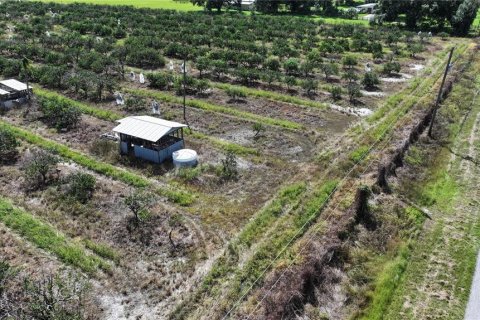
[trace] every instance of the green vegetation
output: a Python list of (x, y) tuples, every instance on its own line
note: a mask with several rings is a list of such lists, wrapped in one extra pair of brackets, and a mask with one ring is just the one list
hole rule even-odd
[[(204, 279), (201, 287), (192, 299), (196, 302), (208, 292), (210, 296), (220, 293), (220, 287), (227, 285), (227, 279), (233, 275), (233, 279), (228, 282), (228, 294), (222, 301), (226, 304), (232, 303), (254, 284), (255, 279), (261, 276), (263, 271), (272, 267), (270, 263), (277, 255), (285, 253), (286, 249), (307, 230), (309, 225), (317, 218), (328, 201), (331, 194), (337, 187), (338, 181), (327, 181), (307, 195), (306, 185), (302, 183), (293, 184), (281, 190), (276, 198), (268, 205), (247, 224), (237, 238), (229, 243), (227, 251), (219, 258)], [(254, 243), (258, 244), (251, 258), (240, 268), (236, 268), (241, 251), (248, 249)], [(191, 311), (192, 301), (187, 305), (186, 303), (179, 305), (172, 316), (177, 319), (183, 318)], [(276, 220), (275, 224), (282, 232), (269, 233), (268, 229)], [(309, 195), (309, 199), (303, 206), (299, 206), (299, 201)], [(258, 238), (263, 236), (263, 241), (259, 242)]]
[(402, 280), (407, 265), (410, 258), (410, 249), (404, 246), (398, 250), (398, 254), (394, 259), (388, 258), (383, 267), (383, 269), (377, 277), (374, 291), (371, 295), (371, 302), (365, 313), (360, 319), (367, 320), (379, 320), (383, 319), (385, 313), (392, 299), (397, 287)]
[[(104, 110), (66, 97), (60, 94), (50, 90), (38, 88), (35, 89), (35, 94), (43, 99), (49, 99), (53, 102), (61, 101), (77, 107), (81, 112), (106, 121), (115, 121), (124, 117), (123, 115), (109, 110)], [(230, 151), (238, 155), (259, 155), (259, 151), (257, 149), (245, 147), (234, 143), (223, 140), (198, 132), (188, 131), (188, 130), (184, 132), (197, 139), (205, 140), (221, 150), (228, 152)]]
[(108, 121), (115, 121), (122, 118), (122, 115), (118, 113), (112, 111), (100, 109), (87, 104), (76, 101), (63, 96), (53, 91), (45, 89), (39, 88), (35, 88), (35, 94), (42, 99), (51, 101), (51, 103), (55, 103), (69, 105), (78, 108), (82, 113), (87, 114), (100, 119)]
[[(463, 316), (470, 286), (478, 250), (475, 239), (480, 237), (480, 221), (468, 206), (459, 209), (459, 205), (471, 202), (475, 194), (463, 189), (476, 184), (476, 174), (471, 174), (467, 178), (455, 173), (462, 159), (458, 158), (452, 160), (451, 155), (446, 149), (432, 149), (425, 146), (414, 146), (408, 151), (405, 160), (416, 173), (426, 177), (404, 182), (403, 190), (412, 201), (426, 207), (434, 212), (433, 222), (423, 228), (421, 238), (412, 237), (413, 232), (408, 232), (407, 238), (397, 251), (397, 257), (391, 262), (385, 262), (381, 272), (376, 277), (375, 289), (371, 295), (371, 304), (365, 311), (363, 319), (395, 319), (401, 313), (405, 319), (421, 318), (441, 310), (446, 319), (457, 319)], [(463, 79), (454, 88), (448, 99), (444, 102), (439, 112), (439, 118), (450, 123), (444, 129), (443, 141), (451, 141), (462, 150), (462, 141), (463, 137), (456, 137), (462, 128), (461, 117), (469, 106), (465, 102), (473, 98), (475, 90), (475, 80), (472, 84), (470, 75), (462, 74)], [(424, 219), (417, 209), (406, 207), (405, 212), (407, 217), (420, 229)], [(434, 294), (448, 289), (449, 295), (448, 301), (435, 298)], [(476, 115), (468, 118), (465, 129), (472, 130)], [(469, 135), (471, 131), (465, 130), (463, 135)], [(445, 268), (447, 261), (452, 267)], [(478, 113), (478, 104), (474, 114)], [(422, 286), (426, 290), (418, 290)]]
[(273, 101), (277, 101), (289, 103), (302, 106), (324, 109), (328, 108), (327, 104), (314, 101), (310, 100), (303, 99), (290, 95), (283, 94), (271, 91), (264, 90), (252, 88), (241, 86), (237, 86), (226, 83), (211, 82), (212, 86), (226, 91), (230, 90), (234, 88), (242, 92), (247, 96), (251, 96), (255, 97), (268, 99)]
[[(14, 126), (3, 121), (0, 121), (0, 128), (6, 128), (16, 135), (17, 137), (42, 148), (53, 152), (65, 158), (69, 159), (86, 168), (96, 172), (110, 177), (136, 187), (150, 187), (155, 186), (149, 180), (141, 176), (126, 170), (121, 169), (109, 164), (101, 162), (79, 152), (72, 150), (66, 146), (61, 144), (41, 137), (24, 129)], [(194, 200), (194, 196), (186, 191), (181, 191), (178, 185), (174, 188), (163, 187), (155, 189), (157, 193), (166, 197), (170, 200), (183, 206), (189, 206)]]
[(83, 271), (91, 274), (95, 273), (98, 269), (102, 269), (106, 271), (110, 270), (111, 266), (101, 259), (97, 257), (87, 254), (84, 248), (69, 239), (51, 226), (41, 221), (29, 213), (19, 208), (14, 207), (7, 199), (0, 197), (0, 220), (7, 226), (40, 248), (55, 254), (59, 259), (66, 263), (79, 268)]
[[(202, 7), (195, 6), (188, 1), (176, 0), (149, 0), (147, 1), (139, 0), (78, 0), (55, 0), (54, 2), (66, 4), (71, 4), (76, 2), (93, 4), (102, 5), (113, 5), (132, 6), (142, 8), (167, 9), (165, 10), (191, 11), (195, 11), (202, 10)], [(46, 2), (52, 2), (49, 0), (40, 0)]]
[(17, 148), (19, 144), (14, 135), (14, 134), (9, 131), (5, 129), (0, 129), (0, 163), (5, 163), (11, 161), (17, 156), (18, 152), (17, 153)]
[(241, 145), (229, 142), (225, 140), (218, 139), (209, 135), (205, 134), (195, 131), (190, 132), (186, 130), (187, 134), (188, 134), (197, 139), (206, 140), (216, 147), (226, 152), (232, 152), (237, 155), (241, 156), (252, 155), (258, 156), (260, 153), (257, 149), (253, 148), (245, 147)]
[(86, 239), (82, 241), (86, 248), (87, 248), (92, 251), (97, 255), (103, 258), (108, 259), (116, 263), (117, 265), (120, 261), (120, 255), (112, 248), (108, 245), (103, 243), (99, 243), (91, 240)]
[(72, 129), (76, 127), (80, 121), (81, 117), (81, 113), (79, 109), (75, 106), (71, 104), (67, 101), (58, 99), (54, 100), (50, 98), (44, 99), (43, 100), (40, 96), (39, 101), (39, 110), (43, 113), (42, 120), (48, 125), (57, 129), (58, 131), (63, 130), (68, 130)]
[(88, 202), (92, 197), (95, 190), (96, 180), (94, 176), (90, 174), (83, 172), (76, 172), (71, 174), (65, 179), (68, 184), (67, 195), (82, 203)]
[[(186, 99), (186, 106), (210, 112), (222, 113), (223, 114), (235, 116), (245, 120), (263, 123), (264, 125), (278, 126), (289, 129), (300, 129), (303, 127), (299, 124), (291, 121), (271, 118), (262, 116), (228, 107), (217, 105), (196, 99)], [(129, 89), (125, 88), (124, 91), (133, 94), (140, 96), (154, 98), (164, 102), (178, 104), (182, 104), (183, 102), (182, 98), (171, 95), (166, 93), (144, 89)]]

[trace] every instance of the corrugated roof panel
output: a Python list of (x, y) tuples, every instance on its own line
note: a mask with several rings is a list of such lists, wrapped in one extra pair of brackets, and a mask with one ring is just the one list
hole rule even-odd
[(21, 82), (14, 79), (10, 79), (6, 80), (0, 81), (0, 84), (13, 89), (17, 91), (20, 91), (27, 90), (27, 86), (26, 84)]
[(175, 130), (180, 128), (187, 127), (186, 125), (179, 123), (165, 120), (148, 116), (133, 116), (131, 117), (123, 118), (118, 121), (120, 124), (113, 129), (114, 132), (120, 133), (136, 137), (145, 140), (153, 142), (157, 141), (164, 136)]
[(9, 92), (4, 90), (0, 89), (0, 95), (5, 95), (9, 94)]

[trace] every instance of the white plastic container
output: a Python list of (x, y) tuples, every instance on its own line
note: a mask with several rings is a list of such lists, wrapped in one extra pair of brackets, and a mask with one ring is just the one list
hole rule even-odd
[(174, 165), (176, 168), (187, 167), (193, 167), (197, 165), (198, 163), (198, 156), (196, 151), (189, 149), (183, 149), (173, 152), (172, 156)]

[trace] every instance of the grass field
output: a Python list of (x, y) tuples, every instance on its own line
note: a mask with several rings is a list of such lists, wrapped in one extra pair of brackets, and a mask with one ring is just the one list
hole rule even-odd
[[(203, 8), (199, 6), (194, 6), (191, 2), (187, 1), (161, 0), (102, 0), (57, 0), (52, 2), (63, 3), (72, 3), (79, 2), (96, 4), (103, 5), (131, 5), (135, 7), (143, 7), (161, 9), (167, 9), (183, 11), (196, 11), (203, 10)], [(53, 1), (48, 1), (40, 0), (46, 2), (51, 2)]]

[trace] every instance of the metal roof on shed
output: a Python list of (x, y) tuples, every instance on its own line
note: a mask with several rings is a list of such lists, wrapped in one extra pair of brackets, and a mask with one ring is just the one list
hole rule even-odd
[(8, 95), (9, 93), (10, 92), (0, 89), (0, 95)]
[(9, 88), (19, 91), (27, 90), (27, 86), (26, 84), (21, 82), (14, 79), (10, 79), (6, 80), (0, 81), (0, 85), (1, 84)]
[(113, 129), (114, 132), (128, 135), (152, 142), (156, 142), (164, 136), (180, 128), (187, 127), (186, 125), (180, 123), (157, 118), (149, 116), (133, 116), (117, 120), (120, 124)]

